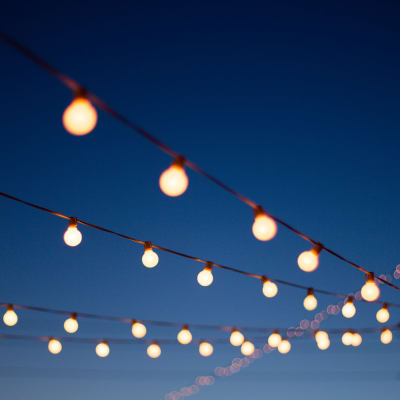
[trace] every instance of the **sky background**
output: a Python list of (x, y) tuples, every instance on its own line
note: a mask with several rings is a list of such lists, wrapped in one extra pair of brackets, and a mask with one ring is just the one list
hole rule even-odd
[[(399, 127), (399, 5), (390, 1), (374, 2), (226, 2), (29, 2), (3, 5), (1, 20), (2, 29), (44, 57), (57, 68), (76, 79), (122, 113), (232, 187), (265, 206), (267, 210), (358, 263), (378, 273), (391, 273), (399, 262)], [(159, 175), (172, 159), (101, 111), (96, 129), (85, 137), (73, 137), (62, 128), (61, 114), (72, 98), (69, 90), (12, 49), (1, 43), (1, 190), (27, 200), (141, 239), (261, 274), (344, 293), (360, 289), (364, 275), (324, 253), (317, 271), (307, 275), (295, 265), (298, 253), (309, 248), (309, 244), (281, 227), (274, 241), (261, 243), (251, 235), (252, 213), (248, 207), (189, 169), (190, 188), (180, 198), (167, 198), (158, 187)], [(71, 249), (61, 240), (67, 222), (1, 198), (1, 238), (0, 301), (140, 318), (215, 324), (290, 327), (315, 315), (302, 308), (303, 291), (281, 286), (275, 299), (265, 299), (258, 281), (222, 271), (214, 271), (214, 285), (202, 289), (195, 279), (202, 265), (161, 252), (159, 265), (150, 271), (141, 264), (143, 247), (82, 226), (83, 243)], [(191, 384), (197, 375), (209, 375), (217, 366), (227, 366), (241, 351), (228, 345), (216, 345), (213, 357), (204, 359), (193, 345), (165, 347), (159, 360), (149, 360), (142, 345), (113, 346), (108, 359), (97, 358), (91, 345), (65, 344), (60, 356), (50, 356), (45, 343), (0, 341), (0, 380), (2, 395), (8, 400), (131, 399), (163, 399), (166, 393)], [(222, 378), (192, 398), (203, 399), (301, 399), (376, 398), (399, 399), (398, 337), (388, 346), (381, 345), (376, 335), (367, 335), (359, 348), (345, 348), (338, 338), (332, 338), (330, 349), (322, 353), (311, 340), (297, 340), (287, 356), (271, 353), (234, 376)], [(0, 333), (63, 335), (63, 318), (19, 311), (20, 321), (14, 328), (0, 326)], [(347, 321), (340, 315), (325, 320), (320, 327), (376, 327), (376, 305), (357, 304), (358, 315)], [(79, 337), (131, 337), (128, 325), (80, 320)], [(175, 338), (176, 329), (150, 327), (148, 337)], [(398, 292), (383, 287), (381, 299), (399, 302)], [(320, 295), (319, 311), (338, 300)], [(192, 330), (194, 338), (218, 336), (215, 332)], [(400, 313), (393, 308), (391, 322), (397, 323)]]

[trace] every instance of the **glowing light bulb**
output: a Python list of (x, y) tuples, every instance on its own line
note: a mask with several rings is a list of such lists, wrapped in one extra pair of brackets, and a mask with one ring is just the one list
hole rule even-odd
[(317, 344), (318, 348), (321, 350), (327, 350), (330, 346), (330, 340), (328, 339), (323, 339), (325, 340), (318, 341)]
[(161, 349), (157, 342), (153, 343), (147, 347), (147, 354), (149, 357), (154, 359), (160, 357), (161, 353)]
[(192, 335), (187, 325), (185, 325), (182, 330), (178, 333), (177, 338), (178, 342), (185, 345), (190, 343), (192, 340)]
[(48, 343), (48, 349), (51, 354), (59, 354), (62, 350), (62, 346), (61, 342), (56, 339), (52, 338), (51, 338)]
[(160, 175), (159, 184), (162, 191), (165, 194), (172, 197), (176, 197), (182, 195), (186, 190), (188, 186), (189, 181), (184, 169), (184, 165), (185, 161), (183, 157), (179, 156), (173, 161), (171, 166)]
[(150, 268), (157, 266), (159, 259), (157, 253), (152, 250), (152, 246), (151, 242), (145, 242), (144, 248), (145, 248), (144, 254), (143, 254), (142, 258), (142, 262), (145, 267)]
[(73, 135), (81, 136), (85, 135), (89, 133), (95, 128), (97, 121), (97, 112), (88, 99), (83, 96), (78, 95), (65, 110), (62, 117), (62, 121), (64, 126), (67, 131)]
[(356, 309), (354, 305), (354, 301), (353, 297), (350, 296), (346, 301), (343, 307), (342, 308), (342, 315), (346, 318), (352, 318), (356, 313)]
[(375, 282), (373, 273), (369, 273), (367, 277), (366, 282), (362, 288), (361, 291), (361, 295), (363, 299), (369, 302), (370, 302), (374, 301), (378, 299), (380, 295), (380, 290), (379, 288)]
[(199, 272), (197, 276), (197, 280), (200, 285), (204, 287), (209, 286), (211, 285), (214, 279), (213, 277), (211, 263), (207, 263), (206, 267), (200, 272)]
[(262, 241), (266, 241), (270, 240), (275, 237), (277, 231), (277, 227), (276, 223), (273, 219), (266, 215), (266, 214), (260, 206), (259, 206), (254, 209), (255, 213), (255, 217), (252, 229), (253, 234), (258, 240)]
[(357, 333), (353, 333), (352, 340), (352, 346), (357, 347), (362, 343), (362, 338), (360, 334), (356, 332)]
[(249, 356), (253, 354), (255, 350), (255, 348), (254, 344), (247, 340), (246, 341), (245, 340), (241, 346), (241, 353), (246, 356)]
[(147, 330), (144, 324), (141, 323), (136, 321), (132, 321), (131, 331), (133, 336), (137, 338), (142, 338), (146, 335), (147, 331)]
[(266, 277), (265, 276), (262, 278), (263, 286), (262, 290), (265, 297), (271, 298), (275, 297), (278, 292), (278, 288), (277, 285)]
[(385, 329), (381, 332), (380, 339), (383, 344), (388, 344), (392, 342), (392, 333), (389, 329)]
[(64, 234), (63, 238), (65, 243), (66, 244), (71, 247), (74, 247), (80, 244), (82, 240), (82, 235), (80, 231), (78, 230), (77, 225), (77, 218), (75, 217), (71, 217), (70, 220), (69, 225), (67, 229)]
[(108, 343), (105, 341), (102, 342), (98, 344), (97, 345), (95, 350), (97, 355), (102, 358), (104, 358), (108, 356), (110, 352), (110, 349)]
[(244, 341), (244, 335), (239, 331), (235, 329), (233, 329), (231, 334), (230, 337), (230, 343), (234, 346), (241, 346)]
[(315, 337), (317, 344), (318, 348), (321, 350), (325, 350), (329, 348), (330, 344), (330, 340), (327, 332), (319, 330), (320, 331), (315, 332)]
[(204, 357), (208, 357), (212, 355), (214, 350), (212, 344), (208, 342), (204, 341), (202, 341), (199, 345), (199, 353)]
[(278, 351), (282, 354), (287, 354), (291, 349), (291, 345), (289, 341), (285, 339), (284, 339), (279, 343), (278, 347)]
[(322, 245), (316, 245), (309, 251), (305, 251), (301, 253), (298, 257), (297, 262), (300, 269), (306, 272), (311, 272), (317, 269), (317, 268), (319, 264), (319, 255), (322, 249)]
[(279, 334), (277, 330), (275, 330), (270, 336), (269, 334), (268, 340), (268, 344), (269, 346), (274, 348), (278, 347), (278, 346), (282, 339), (281, 335)]
[(318, 305), (318, 301), (314, 295), (314, 292), (312, 288), (310, 288), (309, 287), (307, 296), (304, 298), (303, 305), (306, 310), (310, 311), (314, 310), (317, 306)]
[(18, 321), (18, 317), (14, 310), (12, 305), (8, 305), (7, 307), (7, 311), (5, 312), (3, 316), (3, 320), (4, 324), (11, 327), (12, 326), (16, 325)]
[(378, 322), (383, 323), (387, 322), (389, 319), (390, 318), (390, 314), (388, 310), (388, 305), (386, 302), (381, 309), (376, 313), (376, 318)]
[(347, 346), (348, 346), (352, 345), (353, 337), (353, 333), (349, 331), (346, 331), (342, 336), (342, 343)]
[(64, 328), (66, 332), (72, 334), (76, 332), (78, 330), (79, 326), (77, 319), (77, 314), (73, 313), (71, 317), (65, 320), (64, 324)]

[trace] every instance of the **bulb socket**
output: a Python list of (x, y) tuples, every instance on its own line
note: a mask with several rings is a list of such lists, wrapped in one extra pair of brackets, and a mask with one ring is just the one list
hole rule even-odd
[(204, 268), (205, 271), (210, 271), (211, 273), (212, 269), (213, 263), (209, 261), (207, 262), (206, 263), (206, 264)]
[(366, 282), (375, 282), (375, 277), (373, 272), (369, 272), (367, 275), (366, 280)]
[(77, 217), (70, 217), (69, 222), (69, 227), (72, 228), (76, 228), (78, 224), (78, 220)]
[(382, 309), (388, 310), (389, 304), (388, 303), (384, 303), (382, 307)]
[(8, 304), (7, 307), (7, 311), (12, 311), (14, 308), (12, 304)]
[(178, 166), (183, 168), (186, 162), (186, 160), (184, 156), (179, 155), (175, 157), (171, 165), (174, 166)]
[(82, 87), (78, 87), (74, 92), (73, 98), (75, 99), (82, 98), (87, 98), (88, 92), (88, 90), (86, 88)]
[(315, 244), (311, 250), (311, 251), (313, 254), (318, 256), (322, 250), (323, 249), (323, 245), (320, 243), (316, 243), (318, 244)]
[(144, 246), (145, 251), (148, 250), (152, 249), (152, 243), (149, 241), (145, 241)]
[(307, 291), (307, 295), (314, 295), (314, 289), (312, 288), (308, 288)]
[(354, 304), (354, 297), (352, 296), (348, 296), (346, 300), (345, 304)]

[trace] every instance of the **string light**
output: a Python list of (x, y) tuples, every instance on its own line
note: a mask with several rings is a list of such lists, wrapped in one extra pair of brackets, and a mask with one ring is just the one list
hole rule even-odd
[(68, 227), (64, 234), (63, 238), (65, 243), (66, 244), (71, 247), (74, 247), (80, 244), (82, 240), (82, 235), (80, 231), (78, 230), (77, 225), (77, 218), (75, 217), (71, 217), (69, 223)]
[(255, 347), (253, 343), (247, 340), (246, 341), (245, 340), (241, 346), (241, 353), (246, 356), (249, 356), (253, 354), (255, 350)]
[(75, 313), (73, 313), (70, 318), (66, 319), (64, 323), (64, 328), (66, 332), (72, 334), (76, 332), (78, 330), (79, 326), (77, 319), (77, 314)]
[(342, 315), (346, 318), (352, 318), (356, 313), (356, 309), (354, 305), (354, 298), (351, 296), (349, 296), (346, 301), (343, 307), (342, 308)]
[(375, 301), (379, 298), (380, 294), (380, 290), (376, 283), (375, 282), (373, 273), (370, 273), (367, 275), (366, 282), (364, 285), (361, 290), (361, 295), (363, 299), (369, 302), (371, 302)]
[(291, 349), (291, 344), (287, 339), (283, 339), (279, 344), (278, 347), (278, 351), (282, 354), (287, 354)]
[(137, 338), (142, 338), (146, 335), (147, 331), (146, 326), (143, 324), (137, 321), (133, 320), (132, 322), (131, 329), (132, 335)]
[(362, 341), (362, 337), (359, 333), (355, 332), (354, 334), (353, 332), (352, 339), (352, 346), (357, 347), (360, 345), (361, 345)]
[(97, 345), (95, 349), (96, 353), (99, 357), (104, 358), (108, 356), (110, 352), (110, 349), (108, 343), (105, 341), (103, 341), (98, 344)]
[(144, 245), (144, 253), (142, 257), (142, 262), (145, 267), (149, 268), (153, 268), (158, 265), (159, 259), (157, 253), (152, 250), (152, 246), (151, 242), (147, 241), (146, 241)]
[(209, 262), (207, 262), (205, 268), (200, 272), (199, 272), (197, 276), (197, 280), (200, 285), (204, 287), (209, 286), (211, 285), (214, 279), (212, 272), (212, 264)]
[(255, 217), (252, 229), (253, 234), (258, 240), (262, 241), (266, 241), (270, 240), (274, 238), (277, 232), (277, 226), (275, 221), (266, 214), (260, 206), (254, 208)]
[(212, 355), (214, 350), (212, 344), (208, 342), (204, 341), (201, 341), (199, 345), (199, 353), (204, 357), (208, 357)]
[(268, 345), (273, 348), (279, 347), (278, 346), (280, 342), (281, 342), (282, 338), (278, 331), (276, 330), (271, 334), (269, 335), (268, 340)]
[(380, 336), (380, 339), (383, 344), (388, 344), (392, 342), (393, 335), (392, 334), (391, 330), (386, 328), (387, 329), (383, 329)]
[(319, 264), (319, 255), (323, 247), (319, 244), (314, 246), (311, 250), (302, 252), (298, 257), (297, 261), (300, 269), (305, 272), (311, 272), (317, 269), (317, 268)]
[(318, 301), (314, 295), (314, 291), (311, 287), (310, 289), (309, 287), (307, 296), (304, 298), (303, 305), (306, 310), (310, 311), (315, 310), (318, 304)]
[(176, 197), (182, 195), (186, 190), (188, 186), (189, 182), (188, 178), (184, 169), (185, 160), (182, 156), (177, 156), (169, 168), (162, 173), (159, 180), (159, 184), (161, 189), (163, 193), (171, 197)]
[(353, 333), (350, 331), (346, 331), (342, 336), (342, 342), (345, 346), (349, 346), (352, 345), (353, 337)]
[(378, 322), (383, 323), (387, 322), (389, 319), (390, 318), (390, 314), (388, 310), (388, 305), (386, 302), (381, 309), (376, 313), (376, 318)]
[(183, 329), (178, 333), (177, 338), (178, 342), (184, 345), (185, 345), (189, 344), (192, 340), (192, 335), (189, 329), (188, 330), (188, 325), (184, 325)]
[(262, 277), (263, 286), (262, 290), (265, 297), (271, 298), (275, 297), (278, 292), (278, 288), (277, 285), (265, 276)]
[(161, 353), (161, 349), (158, 343), (156, 342), (154, 342), (147, 347), (147, 354), (149, 357), (154, 359), (160, 357)]
[(236, 329), (233, 329), (231, 334), (230, 337), (230, 342), (233, 346), (238, 347), (236, 346), (241, 346), (244, 341), (244, 336), (241, 332)]
[(315, 332), (315, 337), (317, 344), (317, 345), (320, 350), (324, 350), (328, 349), (330, 345), (330, 341), (328, 333), (324, 331), (318, 330), (320, 331)]
[(87, 99), (83, 90), (81, 90), (76, 93), (74, 100), (71, 103), (65, 110), (63, 114), (62, 121), (64, 126), (67, 131), (73, 135), (80, 136), (85, 135), (89, 133), (95, 128), (97, 121), (97, 112), (89, 100)]
[(52, 338), (51, 337), (48, 343), (48, 349), (51, 354), (59, 354), (62, 350), (62, 345), (60, 341), (56, 339)]
[(10, 327), (16, 325), (18, 321), (18, 316), (14, 310), (12, 305), (10, 303), (7, 307), (7, 311), (4, 313), (3, 317), (3, 321), (5, 325)]

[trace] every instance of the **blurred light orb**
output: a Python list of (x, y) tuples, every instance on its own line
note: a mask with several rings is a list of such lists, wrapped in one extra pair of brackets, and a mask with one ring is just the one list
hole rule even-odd
[(312, 272), (317, 269), (317, 268), (319, 264), (319, 254), (312, 250), (308, 251), (305, 251), (301, 253), (298, 257), (297, 262), (300, 269), (305, 272)]
[(348, 299), (342, 308), (342, 315), (346, 318), (352, 318), (356, 313), (356, 308), (352, 299)]
[(178, 342), (184, 345), (189, 344), (192, 340), (192, 335), (190, 331), (187, 327), (185, 327), (178, 333), (177, 338)]
[(385, 329), (381, 332), (380, 339), (383, 344), (388, 344), (392, 342), (393, 335), (392, 334), (391, 330), (387, 329)]
[(283, 339), (279, 344), (278, 347), (278, 351), (282, 354), (287, 354), (291, 349), (291, 344), (287, 339)]
[(188, 186), (189, 181), (183, 166), (177, 164), (173, 164), (161, 174), (159, 181), (159, 185), (163, 193), (171, 197), (176, 197), (181, 195), (185, 192)]
[(79, 326), (76, 316), (72, 316), (64, 321), (64, 328), (66, 332), (72, 334), (76, 332), (78, 330)]
[(249, 356), (253, 354), (255, 350), (255, 347), (253, 343), (247, 340), (246, 341), (245, 340), (241, 346), (241, 353), (246, 356)]
[(309, 294), (304, 298), (303, 305), (306, 310), (311, 311), (317, 308), (318, 302), (317, 298), (316, 298), (313, 293)]
[(86, 135), (92, 131), (95, 127), (97, 123), (97, 112), (89, 100), (84, 97), (76, 97), (71, 103), (65, 110), (62, 117), (62, 121), (64, 126), (67, 131), (73, 135), (80, 136)]
[(142, 257), (142, 262), (145, 267), (149, 268), (153, 268), (158, 265), (159, 259), (158, 254), (151, 249), (152, 248), (146, 248)]
[(62, 350), (62, 345), (60, 341), (56, 339), (53, 338), (49, 340), (48, 345), (48, 349), (51, 354), (59, 354)]
[(383, 323), (387, 322), (390, 318), (390, 314), (388, 310), (388, 307), (384, 305), (376, 314), (376, 318), (378, 322)]
[(342, 336), (342, 342), (345, 346), (349, 346), (352, 345), (353, 337), (353, 333), (349, 331), (346, 331)]
[(141, 338), (142, 338), (146, 335), (147, 331), (146, 326), (143, 324), (139, 322), (136, 321), (132, 323), (131, 330), (133, 336), (140, 339)]
[(359, 347), (357, 346), (361, 345), (362, 341), (362, 337), (359, 333), (355, 332), (357, 333), (353, 333), (352, 340), (352, 345), (355, 347)]
[(329, 337), (328, 339), (320, 340), (322, 341), (317, 341), (317, 345), (320, 350), (327, 350), (330, 346), (330, 342)]
[(147, 347), (147, 354), (149, 357), (154, 359), (159, 357), (161, 354), (161, 350), (160, 346), (156, 343), (153, 343)]
[(271, 298), (275, 297), (278, 292), (278, 288), (276, 284), (270, 280), (268, 279), (266, 279), (263, 283), (263, 287), (262, 289), (264, 296), (268, 297), (266, 298)]
[(274, 220), (263, 213), (258, 213), (255, 218), (252, 228), (253, 235), (260, 241), (266, 241), (270, 240), (274, 238), (277, 232), (277, 226)]
[(97, 355), (102, 358), (104, 358), (108, 356), (110, 352), (110, 349), (107, 343), (107, 342), (104, 341), (98, 344), (97, 345), (95, 350)]
[(213, 346), (208, 342), (202, 341), (199, 346), (199, 353), (204, 357), (208, 357), (212, 355), (213, 353)]
[(11, 305), (10, 304), (7, 308), (7, 310), (4, 314), (3, 317), (3, 321), (5, 325), (10, 327), (16, 325), (18, 321), (18, 316)]
[(378, 299), (380, 295), (380, 290), (373, 278), (373, 277), (369, 276), (366, 281), (361, 290), (361, 295), (363, 299), (369, 302), (370, 302), (374, 301)]
[(211, 267), (205, 267), (202, 271), (198, 273), (197, 278), (198, 283), (202, 286), (205, 287), (210, 286), (214, 280)]
[(268, 340), (268, 344), (269, 346), (274, 348), (278, 347), (278, 346), (282, 339), (281, 335), (276, 331), (274, 331), (270, 336), (269, 334)]
[(241, 332), (237, 330), (233, 330), (230, 336), (230, 343), (234, 346), (240, 346), (243, 344), (244, 340), (244, 336)]

